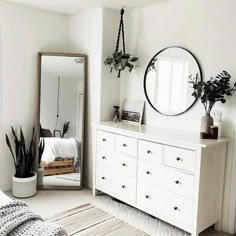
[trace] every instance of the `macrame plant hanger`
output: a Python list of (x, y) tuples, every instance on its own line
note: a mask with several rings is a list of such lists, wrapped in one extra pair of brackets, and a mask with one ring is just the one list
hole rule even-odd
[[(130, 73), (136, 66), (134, 63), (140, 58), (132, 56), (131, 55), (131, 54), (126, 53), (125, 43), (124, 28), (124, 9), (122, 8), (120, 12), (120, 21), (117, 39), (115, 51), (113, 53), (111, 57), (109, 56), (105, 59), (104, 63), (105, 65), (110, 67), (110, 72), (111, 74), (114, 68), (117, 72), (118, 70), (118, 78), (120, 78), (121, 71), (128, 67)], [(122, 40), (122, 48), (119, 52), (120, 40)]]
[[(113, 52), (113, 57), (115, 64), (115, 69), (119, 71), (118, 73), (118, 77), (120, 77), (120, 74), (122, 70), (124, 70), (128, 62), (129, 57), (130, 56), (126, 54), (125, 47), (124, 27), (124, 22), (123, 18), (124, 14), (124, 9), (122, 8), (120, 12), (120, 22), (118, 34), (116, 46), (116, 49), (114, 53)], [(121, 34), (122, 34), (123, 49), (124, 50), (119, 52), (120, 38)]]
[(60, 76), (58, 76), (58, 80), (57, 95), (57, 113), (56, 117), (55, 130), (57, 130), (57, 126), (59, 115), (59, 109), (60, 95), (60, 78), (61, 80)]

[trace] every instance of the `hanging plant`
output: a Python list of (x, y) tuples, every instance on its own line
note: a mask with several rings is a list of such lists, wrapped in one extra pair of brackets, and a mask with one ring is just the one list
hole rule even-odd
[[(116, 50), (114, 52), (111, 57), (109, 56), (105, 59), (104, 63), (105, 65), (110, 67), (110, 72), (111, 74), (114, 68), (117, 72), (118, 70), (118, 78), (120, 78), (121, 71), (128, 67), (130, 73), (137, 65), (135, 65), (135, 62), (137, 62), (139, 58), (138, 57), (134, 57), (130, 54), (126, 53), (125, 48), (124, 28), (123, 16), (124, 14), (124, 10), (122, 7), (121, 12), (121, 16), (119, 29), (118, 34), (117, 42), (116, 46)], [(122, 33), (123, 48), (124, 49), (119, 51), (120, 38), (120, 34)]]

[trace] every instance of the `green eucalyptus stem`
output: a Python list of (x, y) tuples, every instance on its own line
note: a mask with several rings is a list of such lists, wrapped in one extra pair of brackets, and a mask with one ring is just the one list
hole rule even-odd
[(211, 102), (210, 101), (208, 111), (210, 115), (212, 109), (215, 104), (215, 102)]
[(200, 75), (196, 74), (194, 78), (191, 74), (189, 77), (189, 83), (192, 84), (193, 91), (192, 96), (196, 98), (197, 99), (201, 99), (201, 101), (204, 107), (207, 114), (210, 114), (212, 109), (214, 106), (216, 102), (221, 102), (222, 104), (226, 103), (226, 99), (228, 96), (232, 96), (234, 94), (232, 93), (236, 91), (236, 81), (232, 86), (230, 82), (231, 78), (231, 76), (228, 72), (224, 71), (223, 71), (214, 78), (212, 77), (207, 81), (202, 81), (198, 79)]

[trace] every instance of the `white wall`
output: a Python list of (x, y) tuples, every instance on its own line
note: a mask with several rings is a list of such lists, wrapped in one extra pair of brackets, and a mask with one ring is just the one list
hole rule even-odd
[(93, 169), (92, 154), (92, 131), (91, 122), (96, 122), (100, 121), (101, 92), (101, 81), (102, 59), (102, 28), (103, 8), (98, 8), (81, 13), (71, 17), (70, 28), (71, 48), (70, 50), (75, 53), (77, 52), (86, 54), (88, 57), (88, 65), (87, 84), (86, 107), (86, 112), (85, 117), (86, 121), (85, 132), (85, 139), (84, 162), (84, 184), (90, 187), (92, 186), (92, 173)]
[(103, 8), (103, 23), (102, 28), (103, 32), (102, 41), (102, 74), (101, 79), (102, 77), (101, 86), (101, 108), (100, 106), (101, 121), (106, 121), (111, 120), (113, 113), (113, 105), (119, 105), (120, 95), (120, 78), (117, 78), (117, 72), (110, 73), (110, 67), (104, 66), (104, 62), (107, 56), (111, 56), (115, 49), (118, 31), (120, 16), (120, 11), (115, 9)]
[(99, 8), (75, 15), (71, 19), (71, 51), (74, 52), (85, 53), (88, 57), (88, 70), (87, 93), (86, 100), (87, 102), (85, 142), (84, 169), (84, 184), (92, 189), (93, 173), (93, 154), (92, 149), (93, 145), (92, 134), (93, 130), (91, 126), (92, 122), (96, 122), (108, 120), (111, 120), (113, 109), (113, 105), (119, 104), (120, 92), (120, 81), (115, 73), (111, 74), (110, 75), (109, 68), (104, 67), (103, 63), (106, 57), (112, 54), (115, 48), (119, 21), (119, 11), (105, 8)]
[[(78, 131), (76, 125), (80, 114), (77, 114), (77, 110), (79, 106), (79, 94), (83, 92), (83, 81), (79, 81), (79, 79), (68, 77), (70, 75), (61, 77), (60, 82), (59, 112), (59, 116), (57, 120), (57, 126), (56, 128), (57, 107), (58, 85), (58, 76), (53, 73), (42, 72), (41, 77), (41, 89), (40, 112), (40, 123), (43, 129), (50, 129), (53, 136), (53, 130), (61, 130), (61, 134), (65, 122), (70, 122), (70, 127), (68, 131), (65, 136), (65, 138), (72, 137), (76, 138)], [(78, 73), (78, 77), (84, 77)]]
[[(204, 79), (207, 80), (210, 76), (214, 76), (223, 70), (227, 70), (232, 76), (232, 80), (236, 82), (236, 70), (235, 61), (236, 49), (235, 45), (236, 39), (236, 32), (235, 28), (236, 16), (235, 12), (236, 4), (236, 0), (200, 0), (196, 1), (192, 0), (169, 0), (152, 6), (130, 12), (127, 17), (127, 33), (128, 47), (127, 51), (140, 57), (139, 63), (140, 67), (130, 75), (122, 76), (121, 87), (121, 100), (125, 97), (127, 97), (145, 100), (143, 85), (143, 79), (145, 68), (152, 56), (163, 48), (175, 45), (185, 47), (194, 53), (200, 62), (203, 71)], [(234, 141), (229, 146), (227, 158), (226, 178), (224, 198), (224, 211), (223, 224), (224, 230), (233, 233), (235, 227), (236, 179), (236, 152), (232, 153), (236, 147)], [(145, 117), (145, 123), (159, 126), (172, 127), (199, 132), (200, 122), (201, 116), (205, 113), (202, 104), (198, 103), (194, 108), (185, 114), (177, 117), (168, 117), (160, 115), (156, 112), (146, 102)], [(218, 104), (214, 109), (219, 109), (223, 111), (223, 121), (224, 123), (223, 134), (228, 136), (234, 138), (236, 126), (236, 111), (235, 107), (236, 99), (236, 93), (233, 97), (229, 98), (225, 105)]]
[(36, 125), (38, 113), (38, 93), (37, 70), (37, 51), (44, 51), (67, 52), (69, 48), (69, 17), (62, 15), (39, 10), (14, 4), (11, 4), (0, 1), (0, 16), (1, 46), (2, 52), (0, 64), (2, 68), (2, 128), (0, 131), (0, 189), (7, 190), (11, 189), (11, 178), (13, 171), (13, 164), (10, 153), (5, 143), (5, 133), (9, 131), (10, 125), (22, 125), (24, 131), (27, 137), (31, 134), (32, 126)]

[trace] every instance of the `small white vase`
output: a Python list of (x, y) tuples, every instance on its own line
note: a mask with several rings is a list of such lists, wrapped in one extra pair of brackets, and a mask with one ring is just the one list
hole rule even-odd
[(201, 122), (201, 133), (203, 133), (209, 135), (210, 126), (212, 126), (214, 122), (214, 121), (210, 114), (207, 113), (202, 117)]
[(12, 192), (13, 196), (17, 197), (18, 198), (26, 198), (34, 196), (37, 192), (37, 175), (38, 174), (34, 173), (34, 176), (27, 178), (18, 178), (14, 176), (12, 178)]
[(44, 167), (40, 167), (38, 168), (37, 179), (37, 185), (39, 186), (43, 186), (44, 172)]

